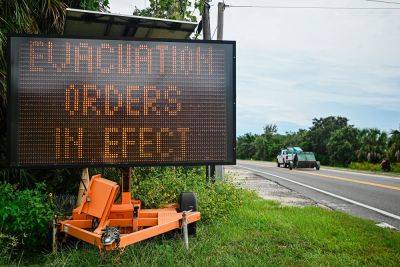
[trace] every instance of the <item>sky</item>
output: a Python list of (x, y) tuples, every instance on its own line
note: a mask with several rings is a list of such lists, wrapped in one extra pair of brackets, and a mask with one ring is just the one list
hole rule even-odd
[[(282, 133), (310, 127), (314, 117), (337, 116), (346, 116), (352, 124), (359, 128), (374, 127), (389, 131), (400, 127), (400, 4), (389, 4), (360, 0), (226, 0), (225, 4), (232, 5), (224, 10), (224, 39), (237, 41), (237, 136), (248, 132), (261, 133), (265, 124), (275, 123), (278, 127), (278, 132)], [(346, 10), (247, 8), (232, 7), (236, 5), (287, 6), (370, 7), (384, 7), (399, 8), (391, 10)], [(110, 0), (110, 12), (130, 15), (136, 6), (141, 9), (149, 4), (147, 0)], [(217, 21), (217, 0), (211, 1), (211, 32), (214, 32)]]

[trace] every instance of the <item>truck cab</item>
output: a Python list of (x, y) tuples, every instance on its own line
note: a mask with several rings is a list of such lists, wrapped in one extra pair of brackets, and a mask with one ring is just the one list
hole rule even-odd
[(283, 166), (284, 167), (288, 167), (290, 161), (293, 161), (294, 157), (294, 153), (293, 149), (289, 149), (289, 148), (287, 149), (281, 149), (281, 151), (277, 156), (277, 166), (279, 167)]

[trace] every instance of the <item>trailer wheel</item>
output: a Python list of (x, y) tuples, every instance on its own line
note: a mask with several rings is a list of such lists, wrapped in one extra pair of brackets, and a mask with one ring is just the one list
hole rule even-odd
[[(187, 211), (197, 211), (197, 199), (194, 193), (192, 192), (182, 192), (179, 197), (179, 210), (180, 212)], [(195, 235), (196, 233), (196, 221), (192, 223), (188, 224), (188, 234), (191, 235)]]
[(294, 166), (293, 167), (293, 163), (291, 160), (289, 163), (289, 169), (292, 170)]

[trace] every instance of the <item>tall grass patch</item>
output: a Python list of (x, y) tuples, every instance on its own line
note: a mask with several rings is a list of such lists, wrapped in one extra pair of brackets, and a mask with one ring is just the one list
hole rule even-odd
[[(353, 162), (349, 164), (349, 168), (352, 169), (357, 170), (361, 170), (377, 172), (381, 172), (381, 168), (380, 164), (376, 164), (367, 162)], [(400, 163), (392, 163), (391, 166), (391, 172), (398, 173), (400, 173)]]
[[(198, 199), (198, 208), (201, 213), (202, 221), (210, 221), (218, 217), (226, 218), (230, 212), (241, 206), (243, 201), (243, 190), (235, 187), (230, 183), (219, 181), (215, 183), (207, 183), (205, 176), (205, 168), (196, 167), (190, 168), (179, 167), (159, 168), (154, 167), (152, 168), (135, 168), (132, 179), (132, 194), (134, 198), (140, 199), (146, 208), (158, 208), (170, 203), (177, 203), (180, 192), (194, 192)], [(225, 177), (229, 180), (231, 178)]]

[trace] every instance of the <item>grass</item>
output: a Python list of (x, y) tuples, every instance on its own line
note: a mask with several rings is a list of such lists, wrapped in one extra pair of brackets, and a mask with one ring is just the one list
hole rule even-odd
[[(350, 169), (359, 170), (369, 171), (376, 172), (382, 172), (381, 169), (380, 164), (376, 164), (365, 162), (351, 162), (349, 166)], [(400, 174), (400, 164), (398, 163), (392, 163), (391, 166), (391, 171), (386, 173), (396, 173)]]
[[(367, 265), (400, 266), (400, 233), (386, 229), (378, 228), (373, 222), (353, 217), (340, 212), (326, 210), (316, 207), (299, 208), (295, 207), (284, 207), (275, 202), (263, 200), (253, 194), (242, 190), (243, 205), (231, 211), (228, 217), (215, 218), (211, 221), (198, 223), (198, 235), (190, 239), (190, 250), (186, 252), (179, 237), (172, 238), (160, 237), (145, 241), (127, 248), (122, 252), (114, 252), (101, 255), (97, 250), (87, 245), (79, 245), (62, 250), (56, 253), (38, 255), (34, 258), (22, 259), (22, 264), (33, 264), (53, 266), (60, 266), (135, 265), (185, 266), (190, 265), (200, 266), (221, 265), (231, 266), (290, 265), (332, 265), (336, 266), (347, 265)], [(3, 264), (19, 263), (20, 258), (17, 254), (13, 260), (5, 262), (6, 255), (4, 255)]]

